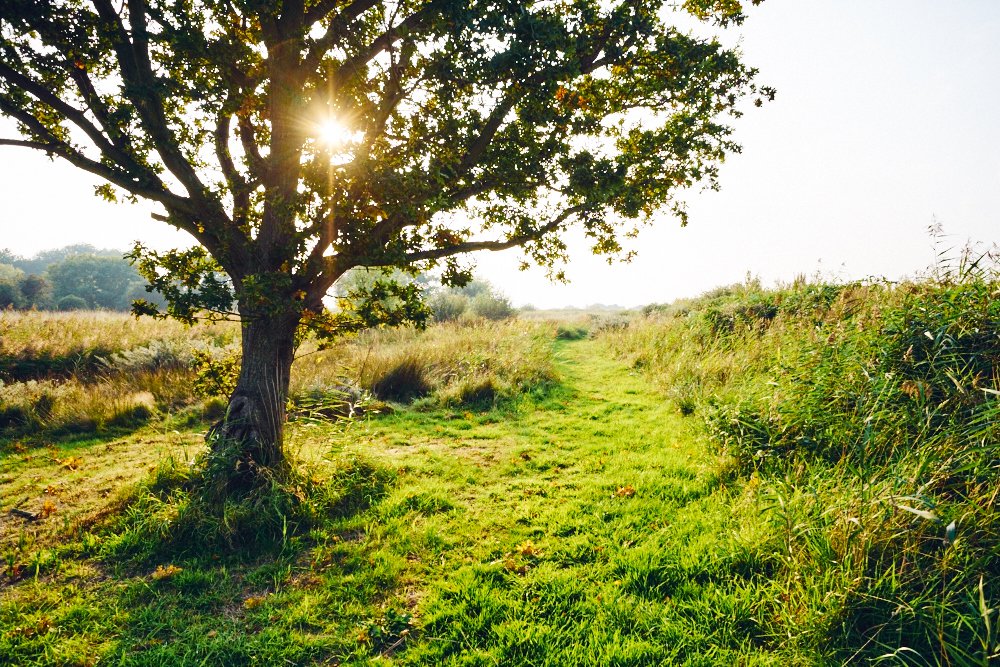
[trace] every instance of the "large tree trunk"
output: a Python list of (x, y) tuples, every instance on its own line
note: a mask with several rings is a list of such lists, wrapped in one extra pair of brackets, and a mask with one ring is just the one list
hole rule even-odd
[(213, 473), (225, 477), (214, 481), (221, 483), (226, 493), (253, 488), (264, 473), (283, 473), (286, 463), (282, 443), (297, 318), (286, 314), (272, 316), (255, 317), (244, 323), (242, 330), (242, 364), (236, 389), (231, 397), (225, 418), (213, 428), (209, 435), (209, 443), (213, 453), (223, 466), (214, 468)]

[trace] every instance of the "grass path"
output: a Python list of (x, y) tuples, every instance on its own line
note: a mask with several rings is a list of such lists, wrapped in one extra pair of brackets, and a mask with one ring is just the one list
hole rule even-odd
[[(0, 656), (15, 656), (15, 664), (232, 665), (261, 664), (528, 665), (681, 665), (790, 664), (768, 651), (769, 639), (757, 635), (759, 561), (734, 518), (733, 504), (742, 496), (719, 474), (720, 464), (686, 422), (645, 379), (611, 358), (599, 341), (560, 342), (557, 347), (563, 384), (512, 409), (486, 412), (406, 411), (341, 430), (319, 425), (295, 427), (289, 442), (304, 458), (338, 470), (356, 470), (358, 457), (395, 470), (395, 484), (366, 511), (336, 519), (275, 556), (185, 554), (135, 569), (89, 559), (100, 536), (78, 535), (76, 543), (48, 552), (54, 562), (42, 576), (0, 590)], [(155, 576), (154, 565), (178, 568), (171, 576)]]
[(406, 415), (396, 422), (374, 422), (368, 436), (407, 470), (406, 481), (383, 505), (372, 537), (391, 548), (398, 536), (409, 534), (413, 547), (407, 554), (406, 585), (426, 597), (418, 605), (422, 630), (418, 640), (395, 658), (402, 664), (562, 665), (749, 664), (757, 661), (749, 577), (754, 569), (753, 556), (741, 548), (731, 513), (732, 493), (716, 473), (720, 466), (691, 428), (645, 379), (611, 358), (599, 342), (583, 341), (561, 345), (559, 353), (564, 385), (552, 395), (504, 419), (457, 415), (443, 427), (439, 415)]

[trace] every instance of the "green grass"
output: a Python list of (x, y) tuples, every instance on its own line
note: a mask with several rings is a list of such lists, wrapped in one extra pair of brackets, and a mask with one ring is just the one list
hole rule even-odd
[[(101, 664), (140, 665), (837, 665), (851, 663), (988, 666), (998, 660), (998, 523), (996, 281), (975, 276), (907, 285), (795, 285), (771, 291), (750, 283), (642, 314), (571, 323), (533, 322), (383, 333), (301, 359), (296, 382), (321, 402), (343, 368), (363, 388), (394, 372), (425, 384), (423, 398), (353, 422), (329, 422), (317, 409), (289, 424), (287, 444), (298, 472), (251, 497), (212, 507), (197, 491), (203, 424), (195, 414), (151, 419), (144, 425), (53, 438), (45, 432), (3, 441), (0, 475), (0, 661), (20, 665)], [(14, 506), (41, 517), (33, 523), (6, 514)]]
[(779, 619), (790, 650), (829, 656), (834, 661), (867, 661), (914, 665), (988, 665), (1000, 659), (997, 631), (1000, 559), (998, 436), (1000, 432), (1000, 351), (997, 267), (984, 255), (979, 262), (960, 263), (961, 271), (939, 271), (921, 282), (836, 285), (804, 283), (766, 290), (753, 283), (715, 291), (697, 300), (648, 310), (648, 316), (605, 338), (623, 360), (659, 384), (680, 412), (705, 425), (718, 449), (729, 454), (770, 524), (773, 536), (759, 547), (772, 555), (774, 592), (766, 600), (767, 616)]
[[(169, 526), (185, 508), (182, 495), (150, 497), (151, 467), (168, 454), (182, 464), (198, 451), (193, 436), (140, 436), (114, 443), (83, 443), (72, 449), (89, 473), (116, 466), (116, 451), (140, 452), (109, 486), (130, 489), (108, 516), (92, 518), (104, 505), (89, 493), (80, 510), (68, 499), (40, 524), (5, 526), (8, 583), (0, 594), (0, 653), (17, 664), (354, 664), (618, 664), (790, 664), (756, 622), (757, 599), (768, 565), (746, 546), (748, 528), (731, 509), (741, 490), (691, 428), (643, 377), (627, 372), (595, 341), (572, 341), (554, 347), (561, 385), (483, 411), (443, 408), (410, 410), (344, 427), (312, 422), (292, 428), (289, 445), (321, 486), (338, 486), (359, 456), (393, 480), (382, 492), (356, 491), (371, 501), (327, 514), (306, 531), (264, 549), (171, 549)], [(8, 456), (4, 492), (18, 484), (17, 496), (38, 493), (72, 473), (33, 451)], [(139, 439), (157, 440), (159, 450), (142, 449)]]

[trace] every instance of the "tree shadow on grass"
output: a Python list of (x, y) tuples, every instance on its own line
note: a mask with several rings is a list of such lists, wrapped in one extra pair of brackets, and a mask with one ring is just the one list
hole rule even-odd
[(396, 472), (362, 457), (346, 457), (335, 463), (333, 472), (302, 469), (240, 497), (213, 504), (203, 495), (199, 468), (168, 460), (86, 525), (80, 526), (51, 565), (19, 583), (11, 604), (0, 604), (0, 627), (9, 619), (11, 629), (0, 633), (0, 654), (14, 657), (16, 664), (46, 664), (62, 655), (69, 664), (89, 664), (96, 660), (125, 665), (183, 665), (310, 664), (332, 658), (370, 657), (386, 617), (398, 625), (407, 613), (386, 607), (406, 561), (367, 539), (368, 510), (383, 500), (394, 484)]
[(21, 601), (15, 605), (0, 604), (0, 626), (9, 621), (10, 632), (0, 632), (0, 653), (20, 664), (91, 664), (95, 662), (125, 665), (216, 665), (365, 663), (378, 649), (364, 629), (384, 626), (384, 618), (400, 616), (385, 604), (401, 586), (400, 575), (405, 562), (365, 538), (366, 514), (359, 504), (348, 503), (306, 534), (287, 537), (280, 543), (197, 551), (160, 539), (159, 549), (138, 549), (123, 542), (102, 547), (100, 539), (115, 539), (111, 531), (78, 542), (94, 551), (95, 559), (78, 558), (76, 563), (96, 565), (97, 575), (81, 587), (79, 578), (68, 571), (19, 585)]
[(214, 489), (203, 457), (193, 465), (170, 458), (163, 461), (150, 475), (123, 494), (85, 528), (99, 538), (91, 554), (107, 565), (140, 568), (169, 559), (201, 558), (250, 560), (300, 550), (312, 532), (324, 530), (367, 509), (387, 494), (395, 480), (395, 471), (356, 455), (337, 462), (331, 472), (292, 468), (281, 474), (260, 473), (257, 483), (243, 493), (220, 496)]

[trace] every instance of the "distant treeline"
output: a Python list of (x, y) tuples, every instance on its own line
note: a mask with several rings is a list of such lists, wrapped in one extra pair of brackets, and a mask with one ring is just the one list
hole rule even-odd
[(120, 250), (102, 249), (86, 244), (79, 244), (41, 252), (30, 258), (20, 257), (7, 250), (0, 250), (0, 309), (76, 310), (95, 309), (127, 311), (134, 299), (155, 300), (156, 295), (151, 295), (145, 291), (145, 282)]

